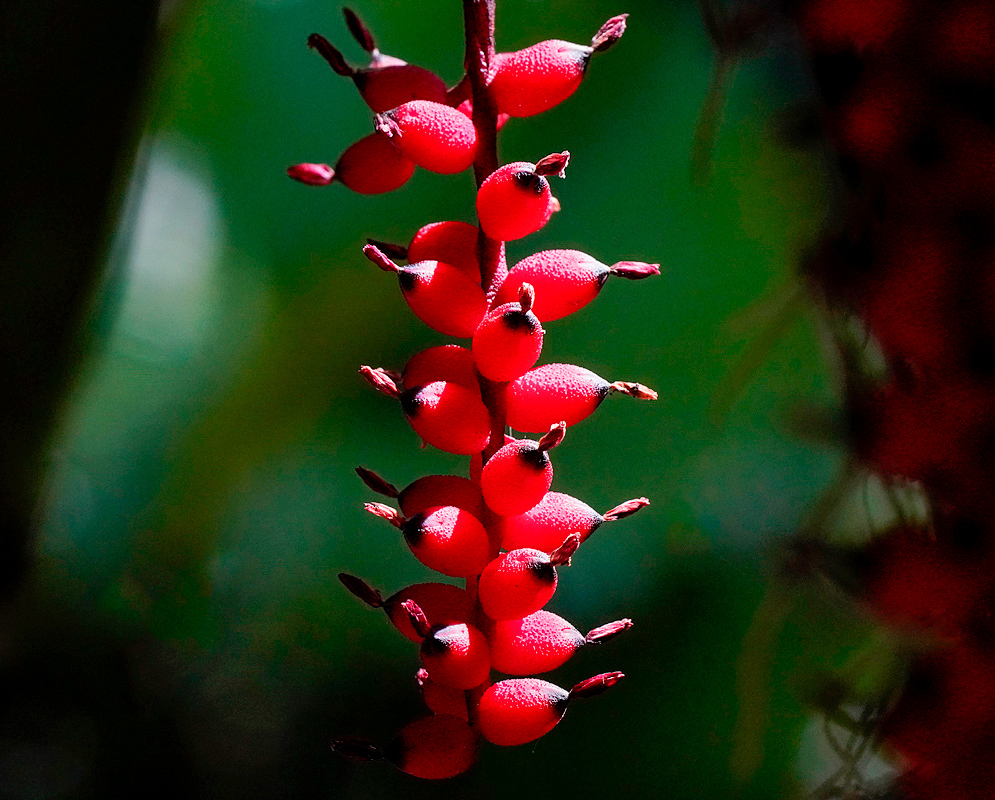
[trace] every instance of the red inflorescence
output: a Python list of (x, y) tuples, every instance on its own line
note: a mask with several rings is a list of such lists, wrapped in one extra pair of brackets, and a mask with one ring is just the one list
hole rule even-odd
[[(632, 625), (624, 618), (583, 634), (561, 617), (541, 609), (556, 592), (558, 566), (568, 565), (578, 546), (605, 522), (622, 518), (649, 504), (644, 498), (627, 502), (601, 515), (576, 498), (550, 491), (553, 473), (548, 452), (562, 441), (567, 425), (583, 420), (612, 391), (650, 400), (656, 394), (640, 384), (607, 381), (581, 367), (561, 363), (535, 367), (543, 347), (543, 320), (554, 320), (592, 301), (609, 274), (633, 278), (659, 273), (659, 266), (626, 261), (609, 267), (573, 250), (549, 251), (524, 260), (508, 275), (504, 243), (539, 230), (559, 207), (550, 190), (548, 176), (562, 176), (570, 154), (558, 152), (535, 163), (518, 162), (496, 168), (496, 131), (511, 117), (536, 114), (566, 99), (579, 85), (591, 54), (611, 47), (625, 29), (625, 14), (608, 21), (587, 47), (551, 39), (517, 52), (496, 55), (491, 64), (467, 64), (467, 78), (448, 92), (433, 73), (380, 54), (371, 34), (351, 11), (345, 11), (349, 30), (371, 58), (367, 69), (354, 70), (328, 41), (316, 35), (309, 41), (338, 73), (352, 78), (376, 115), (376, 133), (350, 146), (335, 168), (303, 163), (287, 170), (295, 180), (317, 186), (338, 180), (358, 192), (372, 194), (400, 187), (417, 166), (444, 174), (475, 168), (479, 226), (453, 220), (424, 224), (406, 246), (370, 240), (363, 254), (381, 269), (396, 274), (404, 300), (419, 319), (442, 334), (472, 341), (470, 347), (441, 343), (412, 356), (400, 373), (364, 365), (359, 373), (378, 391), (399, 402), (405, 417), (422, 441), (449, 453), (470, 456), (469, 477), (436, 474), (419, 477), (401, 489), (365, 467), (356, 468), (366, 487), (397, 504), (367, 503), (367, 510), (398, 528), (416, 559), (431, 570), (466, 581), (466, 589), (437, 582), (416, 583), (387, 598), (354, 575), (339, 575), (346, 588), (369, 606), (383, 609), (394, 626), (421, 649), (417, 681), (432, 716), (407, 725), (385, 749), (356, 738), (335, 739), (333, 749), (358, 761), (386, 760), (410, 775), (432, 779), (448, 778), (467, 770), (476, 758), (480, 736), (503, 746), (532, 741), (555, 727), (571, 698), (594, 695), (618, 681), (622, 673), (604, 673), (567, 690), (534, 678), (492, 683), (492, 669), (512, 675), (535, 675), (558, 668), (580, 647), (611, 639)], [(467, 32), (485, 45), (490, 26), (468, 21)], [(537, 441), (513, 438), (505, 431), (507, 426), (544, 435)], [(494, 44), (471, 49), (471, 59), (486, 59)]]

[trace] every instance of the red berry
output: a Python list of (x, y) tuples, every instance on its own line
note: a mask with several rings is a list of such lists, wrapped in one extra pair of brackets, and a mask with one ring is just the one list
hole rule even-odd
[(384, 750), (384, 756), (400, 770), (416, 777), (433, 780), (451, 778), (468, 770), (476, 760), (479, 742), (478, 736), (464, 719), (448, 715), (435, 715), (411, 723), (403, 728), (398, 735)]
[(488, 636), (492, 666), (500, 672), (518, 676), (534, 675), (553, 670), (565, 663), (578, 649), (586, 644), (604, 641), (617, 635), (631, 626), (631, 619), (620, 620), (592, 630), (586, 637), (565, 619), (547, 611), (539, 610), (521, 619), (497, 621), (489, 631)]
[(607, 279), (613, 275), (633, 280), (660, 274), (659, 264), (625, 261), (609, 266), (578, 250), (549, 250), (539, 252), (522, 260), (511, 269), (498, 294), (496, 303), (509, 302), (515, 299), (523, 282), (535, 287), (536, 299), (533, 310), (537, 317), (544, 322), (560, 319), (584, 307), (596, 297)]
[[(471, 456), (469, 471), (470, 479), (479, 485), (481, 479), (483, 463), (482, 452), (478, 452)], [(504, 445), (516, 441), (514, 437), (504, 434)]]
[(446, 335), (463, 338), (472, 337), (487, 309), (487, 300), (482, 288), (458, 268), (443, 262), (425, 261), (400, 267), (383, 253), (377, 246), (368, 244), (362, 250), (369, 260), (385, 271), (396, 273), (404, 298), (417, 317), (434, 329)]
[(602, 515), (583, 502), (571, 496), (556, 492), (548, 492), (534, 508), (522, 514), (501, 517), (495, 522), (494, 531), (504, 550), (511, 550), (525, 547), (551, 552), (561, 545), (565, 538), (571, 533), (577, 533), (582, 543), (606, 521), (614, 521), (628, 516), (650, 504), (646, 498), (640, 498), (623, 503)]
[(508, 515), (524, 513), (539, 503), (551, 485), (553, 470), (547, 451), (560, 442), (565, 429), (561, 426), (556, 428), (537, 442), (530, 440), (516, 440), (503, 446), (484, 464), (481, 474), (481, 487), (486, 504), (495, 514)]
[(415, 643), (421, 643), (423, 637), (415, 631), (408, 614), (402, 607), (403, 602), (413, 599), (423, 611), (430, 625), (463, 622), (474, 619), (474, 601), (462, 588), (437, 582), (415, 584), (399, 591), (383, 601), (380, 593), (355, 576), (340, 572), (338, 577), (348, 590), (372, 607), (383, 609), (398, 631)]
[(461, 221), (442, 221), (428, 224), (417, 231), (407, 249), (407, 259), (413, 262), (432, 260), (448, 263), (462, 270), (479, 284), (480, 280), (480, 270), (477, 252), (479, 229), (475, 226)]
[(400, 153), (384, 138), (375, 134), (371, 134), (357, 141), (345, 150), (334, 167), (334, 179), (357, 193), (369, 195), (391, 192), (401, 186), (414, 174), (415, 164)]
[(308, 45), (319, 52), (337, 74), (352, 78), (362, 97), (374, 112), (383, 112), (414, 100), (422, 100), (445, 103), (447, 94), (445, 83), (431, 71), (394, 58), (381, 56), (377, 50), (369, 68), (357, 70), (348, 65), (341, 53), (324, 38), (318, 34), (310, 34)]
[(571, 96), (581, 83), (593, 52), (605, 50), (620, 38), (625, 29), (625, 14), (608, 21), (593, 39), (591, 47), (558, 40), (547, 40), (515, 52), (497, 54), (494, 60), (490, 90), (499, 110), (516, 117), (525, 117), (543, 112)]
[(561, 419), (570, 427), (588, 417), (612, 391), (618, 391), (640, 399), (656, 399), (656, 393), (641, 384), (625, 382), (610, 383), (589, 370), (578, 366), (566, 364), (548, 364), (536, 368), (513, 380), (508, 386), (507, 413), (508, 425), (514, 429), (527, 432), (544, 432)]
[(560, 721), (570, 701), (579, 697), (593, 696), (612, 686), (624, 677), (619, 671), (595, 676), (578, 684), (569, 692), (551, 683), (533, 678), (518, 678), (498, 682), (485, 691), (478, 706), (478, 722), (481, 733), (489, 741), (497, 745), (508, 746), (523, 744), (539, 738), (550, 731)]
[(431, 507), (444, 506), (454, 506), (469, 512), (479, 520), (484, 514), (484, 502), (479, 486), (466, 478), (449, 475), (429, 475), (416, 480), (399, 493), (398, 498), (401, 510), (405, 517), (410, 517)]
[(471, 120), (457, 110), (442, 103), (422, 100), (408, 102), (376, 116), (376, 130), (387, 137), (402, 154), (419, 166), (439, 174), (454, 174), (466, 170), (473, 164), (477, 147), (476, 131)]
[(418, 670), (417, 679), (423, 699), (430, 710), (435, 714), (445, 714), (460, 717), (465, 720), (469, 719), (467, 707), (465, 691), (440, 684), (432, 680), (427, 670), (423, 668)]
[[(476, 366), (480, 373), (492, 381), (502, 382), (513, 380), (524, 374), (538, 359), (541, 352), (544, 332), (538, 319), (530, 310), (534, 294), (528, 284), (523, 284), (519, 302), (501, 305), (486, 314), (474, 334), (472, 342), (472, 351)], [(548, 424), (541, 431), (550, 429)]]
[(424, 441), (446, 452), (467, 455), (481, 452), (487, 444), (490, 434), (490, 423), (488, 413), (476, 388), (438, 381), (405, 392), (400, 396), (402, 407), (412, 427)]
[(485, 614), (493, 620), (510, 620), (523, 618), (542, 608), (555, 593), (557, 582), (556, 566), (567, 563), (579, 544), (579, 536), (573, 534), (552, 554), (529, 548), (518, 549), (500, 555), (488, 564), (481, 574), (478, 584), (478, 597)]
[(479, 685), (486, 680), (490, 672), (490, 657), (487, 639), (476, 627), (463, 623), (431, 627), (421, 644), (421, 661), (436, 682), (454, 688), (466, 690)]
[(547, 223), (555, 209), (547, 175), (557, 175), (561, 177), (569, 159), (569, 152), (564, 152), (546, 157), (536, 164), (525, 162), (516, 162), (502, 166), (485, 179), (478, 190), (476, 205), (481, 227), (489, 237), (502, 241), (516, 240), (539, 230)]
[(427, 510), (419, 513), (404, 522), (401, 528), (406, 542), (416, 558), (431, 569), (451, 577), (473, 577), (479, 574), (490, 561), (493, 553), (486, 531), (478, 519), (466, 511), (450, 505)]
[(475, 363), (472, 352), (466, 348), (451, 344), (429, 348), (412, 357), (403, 370), (402, 379), (405, 386), (410, 388), (438, 381), (449, 382), (475, 388), (479, 388)]

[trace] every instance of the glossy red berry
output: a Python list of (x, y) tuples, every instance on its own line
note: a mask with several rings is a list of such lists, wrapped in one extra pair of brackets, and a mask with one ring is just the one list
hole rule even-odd
[(467, 455), (482, 452), (490, 436), (489, 417), (478, 392), (472, 387), (467, 387), (452, 383), (434, 382), (417, 389), (407, 391), (400, 396), (402, 407), (412, 427), (424, 441), (446, 452)]
[[(510, 381), (521, 376), (535, 364), (541, 354), (544, 332), (538, 319), (531, 310), (534, 293), (528, 284), (523, 284), (518, 302), (501, 305), (485, 315), (473, 336), (472, 351), (477, 370), (490, 380), (500, 382)], [(546, 425), (541, 431), (547, 431), (550, 426)]]
[(569, 427), (580, 422), (596, 410), (602, 401), (613, 391), (641, 399), (652, 400), (657, 399), (657, 394), (641, 384), (622, 381), (611, 383), (585, 368), (567, 364), (547, 364), (536, 368), (511, 381), (508, 388), (507, 421), (511, 428), (526, 432), (544, 432), (561, 419)]
[(542, 322), (559, 319), (575, 312), (594, 300), (609, 277), (616, 276), (634, 280), (660, 274), (659, 264), (623, 261), (609, 266), (580, 251), (562, 249), (538, 252), (522, 260), (511, 269), (497, 296), (497, 302), (509, 302), (516, 298), (522, 283), (530, 283), (536, 290), (536, 300), (533, 311)]
[(471, 337), (488, 309), (486, 297), (478, 282), (474, 282), (464, 271), (443, 262), (431, 261), (420, 262), (403, 267), (396, 264), (374, 245), (366, 245), (363, 251), (369, 260), (385, 271), (396, 273), (404, 298), (417, 317), (434, 329), (446, 335), (463, 338)]
[[(483, 463), (482, 453), (475, 453), (471, 458), (469, 468), (470, 479), (479, 484), (481, 479)], [(517, 440), (513, 437), (505, 434), (503, 440), (505, 445)]]
[(615, 684), (625, 676), (619, 672), (601, 674), (581, 682), (569, 692), (549, 682), (534, 678), (518, 678), (498, 682), (485, 691), (478, 706), (478, 724), (483, 737), (496, 745), (509, 746), (524, 744), (539, 738), (554, 728), (563, 716), (570, 701), (577, 698), (595, 695)]
[(335, 166), (334, 179), (357, 193), (371, 195), (393, 191), (403, 185), (414, 174), (415, 164), (399, 152), (384, 138), (375, 134), (370, 134), (351, 145), (340, 157)]
[(463, 718), (447, 715), (434, 715), (409, 724), (402, 729), (398, 735), (384, 750), (384, 756), (400, 770), (416, 777), (433, 780), (451, 778), (468, 770), (476, 761), (480, 738)]
[(450, 475), (430, 475), (418, 479), (401, 491), (398, 498), (402, 513), (408, 518), (431, 507), (446, 506), (454, 506), (469, 512), (479, 520), (484, 514), (484, 502), (479, 486), (466, 478)]
[(443, 221), (428, 224), (417, 231), (407, 249), (407, 258), (413, 262), (431, 260), (445, 262), (457, 267), (480, 283), (480, 270), (477, 252), (479, 229), (475, 226), (461, 221)]
[(506, 674), (520, 676), (536, 675), (556, 669), (567, 661), (578, 649), (586, 644), (600, 643), (616, 636), (631, 626), (631, 620), (624, 619), (594, 629), (585, 636), (566, 620), (548, 611), (539, 610), (521, 619), (506, 620), (495, 622), (488, 633), (492, 666), (497, 670)]
[(473, 353), (469, 349), (451, 344), (429, 348), (415, 355), (409, 360), (402, 373), (402, 380), (405, 387), (411, 388), (437, 381), (444, 381), (474, 388), (479, 388)]
[(417, 584), (404, 588), (384, 600), (379, 592), (357, 577), (341, 572), (338, 577), (348, 590), (372, 608), (383, 608), (391, 623), (407, 638), (416, 643), (421, 643), (423, 636), (417, 633), (411, 623), (409, 615), (402, 606), (405, 601), (412, 600), (420, 607), (431, 625), (464, 622), (474, 619), (474, 601), (462, 588), (436, 582)]
[(557, 581), (556, 566), (567, 563), (579, 544), (579, 537), (573, 533), (561, 546), (551, 554), (528, 548), (519, 549), (502, 554), (486, 565), (478, 581), (478, 597), (485, 614), (492, 620), (511, 620), (523, 618), (544, 607), (555, 592)]
[(582, 543), (606, 521), (614, 521), (628, 516), (650, 504), (646, 497), (628, 501), (601, 515), (585, 503), (569, 495), (552, 491), (547, 493), (535, 507), (521, 514), (501, 517), (494, 524), (494, 530), (503, 549), (533, 548), (547, 552), (555, 551), (570, 533), (577, 533)]
[(501, 447), (483, 466), (480, 482), (486, 504), (495, 514), (508, 515), (524, 513), (539, 503), (551, 485), (553, 470), (547, 451), (559, 444), (565, 432), (565, 426), (558, 426), (537, 442), (530, 440), (516, 440)]
[(516, 117), (526, 117), (546, 111), (571, 96), (581, 83), (593, 52), (606, 50), (620, 38), (625, 29), (626, 15), (620, 15), (609, 20), (592, 40), (591, 46), (580, 45), (560, 40), (547, 40), (515, 52), (497, 54), (494, 60), (490, 89), (498, 109)]
[(502, 241), (516, 240), (539, 230), (548, 222), (554, 212), (553, 196), (546, 175), (557, 175), (562, 177), (569, 159), (569, 152), (548, 156), (535, 164), (527, 162), (516, 162), (502, 166), (482, 182), (477, 194), (476, 206), (481, 227), (489, 237)]
[(421, 100), (445, 103), (447, 94), (445, 83), (431, 71), (393, 58), (381, 56), (378, 52), (368, 69), (355, 69), (347, 63), (341, 53), (326, 39), (318, 34), (311, 34), (308, 39), (309, 46), (320, 54), (337, 74), (351, 78), (365, 101), (374, 112), (385, 112), (410, 101)]
[(429, 626), (427, 619), (416, 603), (407, 600), (403, 605), (410, 617), (415, 630), (422, 634), (421, 655), (422, 662), (437, 683), (454, 688), (466, 690), (479, 685), (487, 679), (490, 671), (489, 647), (486, 637), (473, 625), (463, 623)]
[(476, 154), (477, 142), (476, 131), (470, 119), (455, 109), (442, 103), (422, 100), (408, 102), (377, 115), (376, 128), (378, 132), (388, 138), (401, 153), (416, 164), (430, 171), (442, 174), (455, 174), (468, 169), (473, 163)]

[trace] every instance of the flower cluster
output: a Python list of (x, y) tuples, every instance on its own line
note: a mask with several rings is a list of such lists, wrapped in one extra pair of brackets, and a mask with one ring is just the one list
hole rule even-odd
[[(353, 737), (336, 739), (333, 748), (358, 760), (386, 759), (407, 773), (424, 778), (450, 778), (472, 766), (480, 737), (500, 746), (530, 742), (552, 730), (574, 699), (598, 694), (624, 677), (618, 672), (602, 673), (566, 690), (535, 676), (562, 666), (579, 648), (611, 639), (631, 626), (629, 619), (612, 621), (584, 634), (566, 620), (543, 609), (555, 592), (559, 571), (595, 531), (648, 505), (646, 498), (627, 501), (601, 515), (576, 497), (552, 491), (552, 450), (611, 393), (652, 400), (657, 394), (638, 383), (607, 380), (580, 366), (553, 363), (537, 366), (545, 333), (543, 325), (577, 311), (593, 300), (611, 275), (634, 280), (659, 273), (659, 265), (624, 261), (609, 266), (579, 251), (563, 249), (536, 253), (507, 269), (504, 244), (542, 229), (558, 208), (549, 179), (564, 174), (570, 153), (497, 166), (496, 129), (510, 118), (535, 115), (567, 99), (579, 86), (591, 56), (612, 46), (625, 30), (625, 14), (609, 20), (586, 46), (551, 39), (513, 53), (493, 52), (493, 3), (466, 0), (467, 77), (451, 90), (427, 70), (381, 55), (371, 35), (352, 12), (345, 12), (351, 32), (372, 58), (369, 67), (357, 71), (323, 38), (314, 34), (309, 41), (339, 74), (351, 77), (375, 114), (374, 133), (348, 148), (336, 165), (302, 164), (289, 168), (290, 177), (315, 185), (338, 181), (357, 192), (372, 193), (396, 189), (419, 167), (445, 175), (475, 168), (478, 226), (456, 221), (433, 222), (419, 229), (406, 246), (372, 241), (363, 252), (375, 266), (396, 276), (405, 301), (416, 316), (435, 331), (470, 343), (438, 345), (413, 356), (400, 372), (363, 366), (360, 373), (376, 389), (395, 401), (421, 440), (445, 452), (470, 456), (469, 477), (429, 474), (400, 490), (370, 469), (356, 469), (366, 486), (395, 503), (368, 502), (367, 510), (396, 527), (414, 556), (432, 571), (466, 581), (466, 588), (440, 582), (418, 583), (386, 597), (355, 575), (339, 575), (345, 587), (369, 606), (383, 610), (394, 627), (420, 647), (419, 685), (431, 715), (406, 726), (386, 749)], [(540, 435), (535, 439), (510, 437), (505, 428)], [(492, 683), (492, 670), (511, 677)]]
[(845, 214), (810, 265), (808, 275), (842, 331), (856, 320), (883, 354), (884, 370), (870, 363), (859, 336), (841, 340), (852, 446), (862, 463), (883, 477), (886, 486), (912, 483), (927, 497), (932, 519), (918, 523), (906, 521), (880, 533), (851, 563), (848, 577), (860, 600), (891, 627), (905, 632), (912, 667), (896, 701), (885, 707), (877, 732), (903, 762), (902, 791), (910, 798), (990, 798), (995, 748), (995, 626), (991, 612), (995, 588), (995, 476), (992, 445), (995, 440), (995, 282), (995, 122), (990, 109), (995, 80), (995, 4), (989, 0), (805, 0), (795, 8), (824, 101), (823, 118), (845, 178)]

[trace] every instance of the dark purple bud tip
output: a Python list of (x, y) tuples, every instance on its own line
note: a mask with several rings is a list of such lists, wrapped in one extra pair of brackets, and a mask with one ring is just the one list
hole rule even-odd
[(355, 596), (371, 607), (375, 608), (379, 608), (383, 606), (383, 598), (380, 592), (367, 584), (361, 579), (355, 576), (345, 573), (339, 573), (338, 578), (347, 589)]
[(425, 614), (421, 608), (414, 600), (409, 599), (402, 602), (401, 605), (407, 614), (416, 633), (421, 637), (426, 637), (431, 629), (429, 623)]
[(576, 552), (581, 542), (580, 534), (574, 533), (569, 535), (559, 547), (550, 554), (549, 561), (553, 566), (569, 565), (571, 557)]
[(408, 260), (408, 249), (402, 245), (394, 243), (380, 241), (368, 238), (367, 240), (368, 244), (376, 247), (383, 253), (392, 259), (399, 260)]
[(384, 504), (378, 503), (366, 503), (364, 506), (365, 510), (372, 514), (385, 520), (399, 529), (403, 526), (405, 521), (400, 512), (393, 508)]
[(629, 500), (617, 506), (606, 512), (603, 516), (604, 520), (609, 521), (614, 521), (619, 520), (634, 514), (643, 508), (650, 505), (650, 501), (644, 497)]
[(292, 179), (307, 185), (316, 186), (325, 186), (330, 184), (334, 179), (334, 171), (328, 164), (306, 163), (289, 166), (286, 171), (288, 176)]
[(551, 154), (541, 159), (536, 164), (534, 174), (547, 177), (552, 176), (565, 178), (565, 170), (569, 162), (570, 156), (569, 150), (564, 152)]
[(391, 498), (397, 498), (399, 495), (398, 489), (388, 482), (376, 473), (361, 466), (355, 468), (356, 472), (366, 485), (370, 489), (378, 493)]
[(617, 381), (612, 383), (610, 388), (615, 391), (637, 399), (646, 400), (658, 400), (658, 393), (642, 384), (634, 382)]
[(384, 758), (382, 751), (367, 740), (353, 737), (341, 737), (332, 740), (331, 747), (333, 751), (353, 760), (361, 762), (366, 762), (380, 760)]
[(522, 313), (528, 313), (531, 309), (534, 303), (535, 297), (535, 290), (533, 286), (524, 281), (519, 289), (519, 301)]
[(598, 644), (614, 638), (626, 630), (632, 627), (632, 620), (627, 618), (619, 620), (600, 626), (590, 631), (585, 638), (585, 644)]
[(538, 442), (536, 449), (540, 452), (545, 452), (558, 446), (564, 440), (566, 429), (566, 423), (562, 421), (551, 426), (549, 432), (543, 435)]
[(308, 46), (316, 51), (321, 55), (337, 74), (347, 77), (353, 77), (355, 73), (354, 69), (348, 65), (343, 56), (329, 41), (319, 34), (313, 32), (308, 38)]
[(580, 682), (571, 689), (569, 693), (569, 699), (591, 697), (600, 694), (621, 680), (625, 675), (621, 672), (610, 672), (597, 675)]
[(343, 13), (348, 28), (350, 32), (359, 45), (367, 52), (373, 54), (377, 49), (376, 44), (370, 31), (354, 12), (348, 8), (343, 8)]
[(399, 272), (401, 268), (394, 262), (381, 250), (374, 244), (366, 244), (363, 249), (363, 254), (373, 263), (383, 270), (390, 272)]
[(610, 269), (611, 274), (631, 280), (639, 280), (654, 275), (660, 275), (660, 265), (642, 262), (626, 261), (621, 261), (611, 266)]
[(359, 371), (362, 377), (376, 389), (382, 393), (388, 396), (396, 399), (400, 398), (401, 392), (400, 388), (397, 383), (390, 375), (387, 371), (380, 368), (375, 369), (365, 365), (362, 365)]
[(628, 13), (615, 16), (604, 23), (599, 30), (591, 40), (591, 48), (596, 52), (603, 52), (609, 49), (621, 38), (625, 31)]

